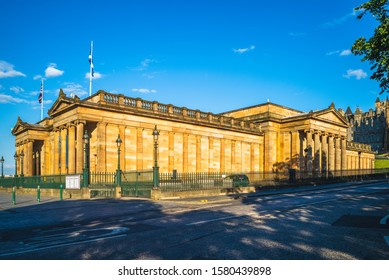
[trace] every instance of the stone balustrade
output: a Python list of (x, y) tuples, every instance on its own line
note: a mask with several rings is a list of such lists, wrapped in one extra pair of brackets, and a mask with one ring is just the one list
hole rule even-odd
[(371, 145), (367, 144), (352, 142), (347, 142), (347, 149), (350, 150), (357, 150), (362, 152), (366, 151), (367, 152), (372, 152)]
[(251, 122), (224, 116), (217, 114), (202, 112), (198, 110), (189, 109), (185, 107), (178, 107), (171, 104), (163, 104), (155, 101), (153, 102), (144, 100), (140, 98), (134, 98), (125, 96), (121, 94), (114, 94), (103, 91), (99, 91), (92, 100), (102, 105), (111, 105), (127, 108), (138, 113), (144, 113), (148, 114), (153, 113), (154, 115), (165, 116), (171, 118), (176, 118), (180, 120), (196, 121), (198, 123), (209, 124), (213, 124), (217, 125), (221, 128), (232, 128), (262, 134), (258, 125)]

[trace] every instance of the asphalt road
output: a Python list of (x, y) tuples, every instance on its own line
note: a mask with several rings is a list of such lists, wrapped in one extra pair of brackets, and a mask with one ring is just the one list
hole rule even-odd
[(368, 260), (389, 259), (389, 183), (381, 181), (305, 188), (268, 192), (262, 192), (249, 196), (229, 197), (155, 202), (148, 200), (126, 200), (58, 201), (49, 199), (41, 204), (28, 203), (15, 207), (7, 206), (0, 199), (0, 259), (93, 259), (133, 259), (208, 260), (256, 259), (279, 260), (289, 259), (348, 260), (353, 259)]

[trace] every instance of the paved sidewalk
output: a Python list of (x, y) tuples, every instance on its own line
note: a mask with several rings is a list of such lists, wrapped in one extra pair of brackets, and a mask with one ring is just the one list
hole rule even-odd
[(57, 198), (41, 196), (41, 200), (38, 204), (36, 196), (23, 194), (16, 195), (16, 205), (12, 205), (12, 193), (0, 192), (0, 232), (3, 230), (10, 230), (40, 227), (66, 223), (75, 223), (85, 221), (97, 221), (102, 218), (116, 217), (126, 215), (130, 216), (143, 211), (163, 211), (163, 209), (175, 206), (168, 202), (161, 204), (151, 200), (133, 198), (135, 199), (94, 199), (88, 200), (72, 199), (68, 199), (61, 201)]

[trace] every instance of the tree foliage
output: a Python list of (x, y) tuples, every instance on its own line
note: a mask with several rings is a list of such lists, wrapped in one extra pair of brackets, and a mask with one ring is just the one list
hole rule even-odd
[(379, 82), (381, 90), (380, 94), (386, 91), (389, 92), (389, 80), (388, 76), (389, 72), (389, 14), (388, 10), (389, 6), (389, 0), (371, 0), (355, 8), (355, 10), (360, 11), (360, 13), (357, 18), (362, 19), (368, 12), (378, 21), (379, 25), (375, 28), (373, 36), (369, 39), (362, 37), (356, 40), (352, 47), (352, 54), (363, 56), (362, 61), (369, 61), (371, 65), (371, 70), (374, 72), (370, 78)]

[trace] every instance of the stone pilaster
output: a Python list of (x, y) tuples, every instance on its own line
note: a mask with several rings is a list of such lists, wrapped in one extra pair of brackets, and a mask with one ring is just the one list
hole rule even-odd
[(189, 134), (185, 133), (183, 135), (183, 172), (188, 172), (188, 135)]
[(97, 155), (96, 172), (107, 172), (106, 159), (106, 143), (107, 127), (107, 123), (106, 123), (101, 122), (97, 123), (97, 141), (96, 139), (97, 145)]
[(174, 170), (174, 132), (169, 132), (168, 135), (168, 167), (168, 171), (171, 172)]
[(223, 172), (225, 171), (225, 140), (224, 138), (220, 140), (220, 171)]
[(137, 128), (137, 166), (137, 170), (142, 170), (143, 168), (143, 128)]
[(196, 172), (200, 172), (201, 170), (201, 137), (200, 135), (196, 135)]

